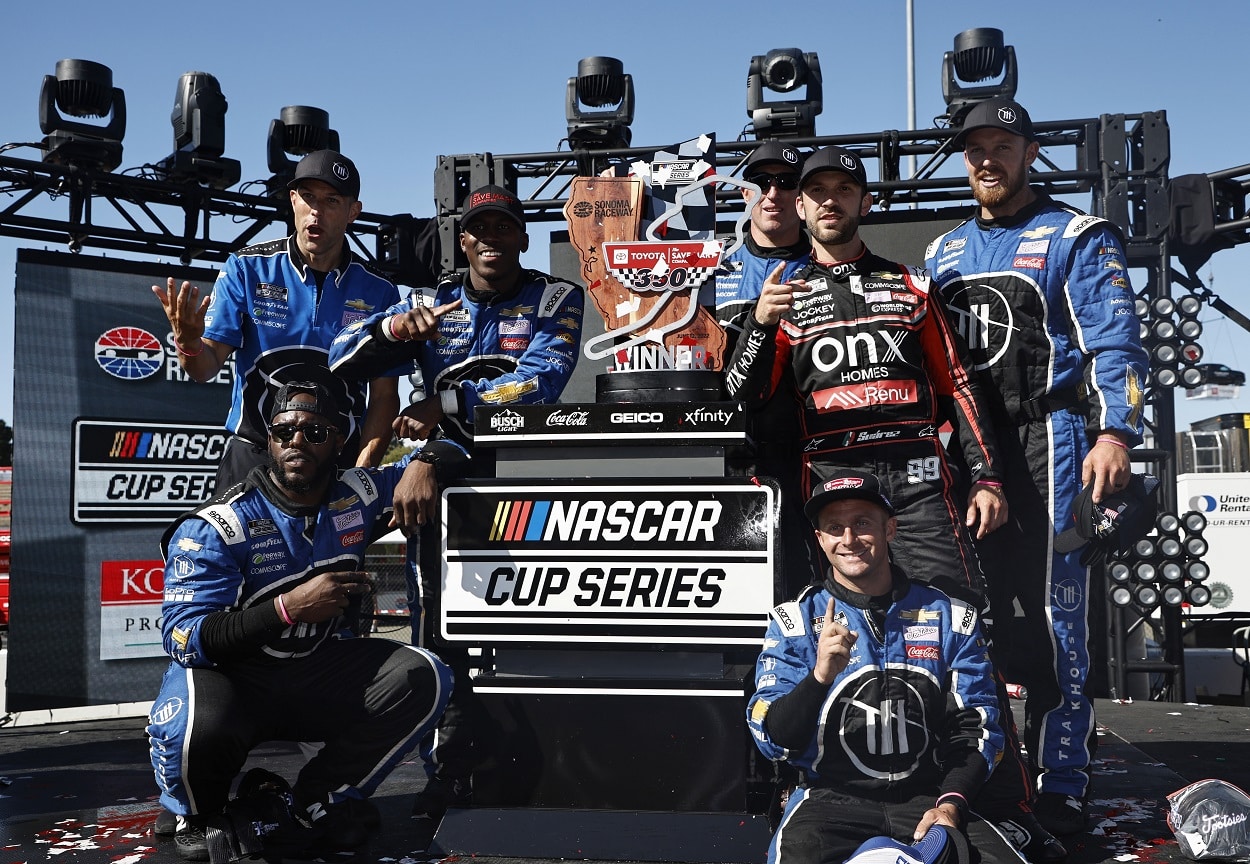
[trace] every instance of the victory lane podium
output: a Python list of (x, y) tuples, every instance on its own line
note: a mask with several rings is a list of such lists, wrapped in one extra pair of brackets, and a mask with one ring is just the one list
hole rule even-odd
[(483, 668), (472, 682), (487, 714), (484, 760), (474, 775), (475, 807), (448, 810), (430, 846), (433, 854), (640, 861), (757, 862), (766, 854), (770, 833), (765, 817), (748, 811), (751, 782), (761, 760), (749, 738), (744, 715), (776, 585), (777, 492), (774, 484), (726, 476), (726, 453), (747, 443), (746, 417), (735, 402), (676, 402), (635, 404), (574, 404), (478, 408), (476, 443), (496, 450), (496, 478), (446, 488), (442, 502), (442, 638), (483, 649)]

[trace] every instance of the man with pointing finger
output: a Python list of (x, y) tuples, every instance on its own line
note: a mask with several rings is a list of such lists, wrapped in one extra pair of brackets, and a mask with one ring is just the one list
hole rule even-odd
[[(331, 370), (348, 380), (365, 380), (381, 375), (419, 373), (423, 394), (399, 414), (394, 427), (398, 436), (424, 441), (414, 460), (420, 471), (396, 489), (395, 508), (399, 522), (423, 525), (419, 538), (410, 537), (408, 594), (415, 642), (438, 646), (439, 653), (457, 672), (456, 694), (425, 762), (429, 781), (414, 805), (413, 817), (439, 819), (450, 805), (466, 805), (470, 799), (470, 774), (477, 759), (474, 746), (477, 709), (469, 683), (469, 658), (464, 648), (436, 640), (441, 578), (436, 510), (440, 486), (460, 477), (493, 477), (493, 453), (474, 448), (474, 411), (478, 406), (555, 403), (569, 380), (579, 355), (584, 301), (583, 288), (520, 265), (520, 256), (529, 246), (522, 203), (510, 190), (490, 184), (471, 191), (464, 203), (459, 244), (468, 262), (467, 272), (446, 277), (433, 287), (414, 290), (402, 303), (345, 329), (330, 347)], [(419, 561), (419, 574), (410, 566)]]
[(953, 864), (972, 860), (1019, 861), (1017, 854), (991, 824), (978, 818), (969, 807), (997, 761), (1003, 742), (996, 689), (976, 607), (933, 586), (914, 582), (890, 560), (889, 545), (898, 528), (894, 509), (874, 474), (843, 468), (817, 486), (804, 508), (830, 567), (823, 583), (774, 609), (756, 671), (757, 689), (747, 707), (748, 723), (759, 750), (770, 759), (789, 762), (803, 778), (788, 800), (769, 850), (768, 864), (841, 864), (871, 837), (887, 837), (905, 846), (926, 837), (935, 826), (946, 835), (939, 857), (913, 856), (930, 864)]

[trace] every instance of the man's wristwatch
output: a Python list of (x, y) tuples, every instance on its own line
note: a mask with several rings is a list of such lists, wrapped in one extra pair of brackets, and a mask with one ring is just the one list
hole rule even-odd
[(437, 465), (439, 458), (437, 454), (431, 452), (427, 449), (423, 449), (414, 457), (416, 461), (424, 462), (433, 466)]

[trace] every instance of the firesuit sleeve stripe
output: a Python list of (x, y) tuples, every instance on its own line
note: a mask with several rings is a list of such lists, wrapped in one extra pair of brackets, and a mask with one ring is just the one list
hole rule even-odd
[[(1135, 316), (1121, 316), (1130, 326), (1115, 326), (1115, 316), (1081, 314), (1077, 309), (1072, 284), (1073, 278), (1086, 278), (1091, 271), (1095, 280), (1112, 278), (1113, 270), (1101, 271), (1097, 261), (1090, 262), (1091, 248), (1102, 245), (1120, 248), (1120, 259), (1125, 260), (1122, 245), (1114, 231), (1104, 230), (1090, 233), (1095, 226), (1109, 227), (1103, 220), (1095, 219), (1076, 232), (1079, 236), (1071, 248), (1066, 265), (1063, 293), (1072, 336), (1083, 356), (1085, 363), (1082, 376), (1087, 392), (1086, 420), (1090, 431), (1117, 429), (1128, 436), (1130, 445), (1141, 443), (1140, 400), (1139, 369), (1144, 372), (1148, 361), (1134, 331), (1138, 323)], [(1075, 224), (1094, 217), (1079, 216), (1073, 219), (1068, 230)], [(1094, 305), (1102, 313), (1101, 304)]]
[(242, 523), (233, 508), (225, 504), (213, 504), (198, 511), (197, 515), (211, 525), (218, 533), (227, 545), (237, 545), (247, 541)]
[(582, 290), (571, 283), (560, 281), (553, 281), (544, 289), (538, 313), (538, 318), (549, 318), (559, 312), (570, 292)]
[(344, 472), (341, 476), (341, 482), (350, 487), (361, 499), (366, 505), (370, 505), (378, 500), (379, 494), (377, 485), (364, 469), (357, 467)]

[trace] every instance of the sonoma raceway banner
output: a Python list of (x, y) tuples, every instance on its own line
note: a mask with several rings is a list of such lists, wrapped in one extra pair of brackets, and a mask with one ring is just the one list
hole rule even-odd
[(514, 484), (503, 482), (448, 488), (443, 492), (443, 571), (441, 633), (450, 641), (540, 643), (566, 642), (650, 645), (732, 645), (758, 647), (763, 637), (774, 593), (776, 528), (774, 489), (745, 482), (693, 480), (674, 484), (575, 483)]
[(11, 561), (11, 611), (6, 710), (15, 711), (151, 700), (169, 661), (160, 644), (159, 623), (163, 585), (158, 538), (173, 519), (211, 497), (216, 466), (227, 438), (222, 425), (229, 407), (232, 362), (210, 383), (194, 383), (180, 370), (166, 315), (149, 288), (172, 275), (210, 291), (217, 271), (20, 249), (15, 283), (13, 543)]

